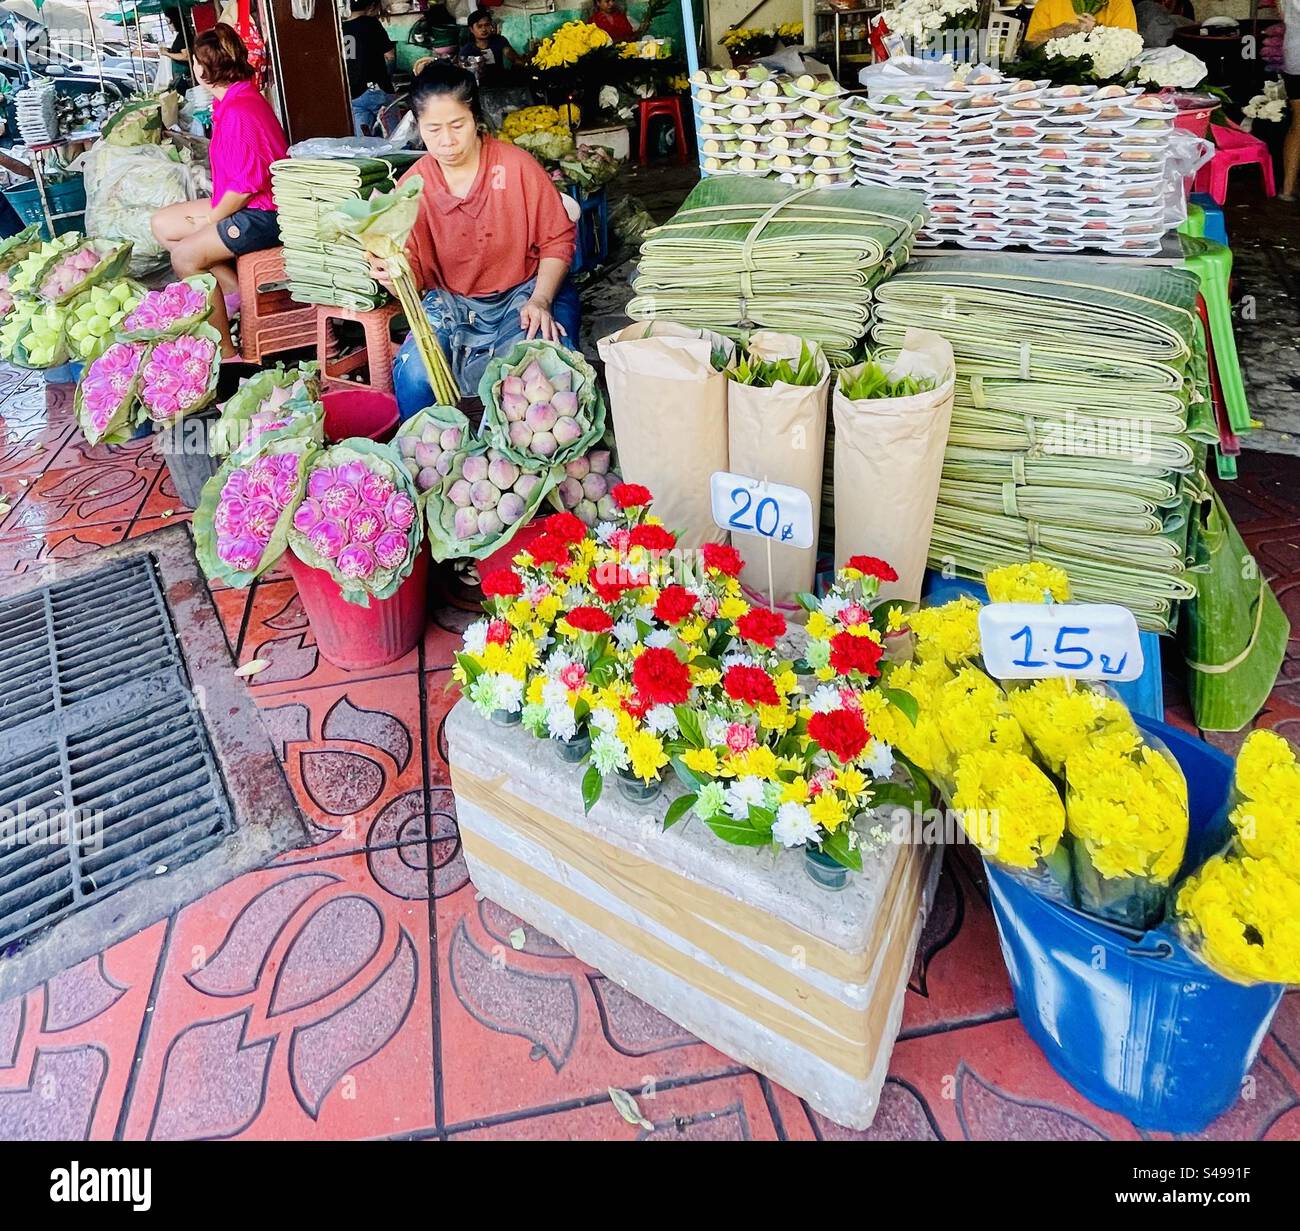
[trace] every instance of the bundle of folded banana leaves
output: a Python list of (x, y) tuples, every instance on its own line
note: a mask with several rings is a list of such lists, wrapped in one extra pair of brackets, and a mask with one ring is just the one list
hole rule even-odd
[(272, 188), (278, 211), (291, 296), (300, 302), (332, 305), (362, 311), (379, 307), (389, 296), (370, 275), (369, 261), (361, 244), (347, 236), (327, 244), (319, 239), (320, 218), (349, 199), (368, 199), (374, 191), (390, 192), (401, 174), (417, 159), (416, 153), (397, 153), (384, 158), (322, 159), (285, 159), (272, 164)]

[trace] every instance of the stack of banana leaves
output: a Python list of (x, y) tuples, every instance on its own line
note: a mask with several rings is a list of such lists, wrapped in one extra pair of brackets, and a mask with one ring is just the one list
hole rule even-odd
[(368, 199), (374, 191), (390, 192), (399, 177), (419, 155), (401, 153), (381, 159), (285, 159), (272, 164), (272, 189), (278, 210), (290, 295), (300, 302), (341, 306), (357, 311), (371, 310), (386, 301), (387, 293), (370, 277), (368, 257), (359, 243), (347, 236), (326, 244), (319, 237), (320, 218), (350, 198)]
[(1253, 717), (1275, 680), (1286, 641), (1286, 621), (1270, 589), (1254, 571), (1218, 559), (1236, 540), (1225, 528), (1226, 511), (1214, 504), (1205, 469), (1207, 448), (1218, 437), (1208, 393), (1205, 336), (1196, 310), (1197, 278), (1184, 270), (1112, 263), (1056, 262), (972, 255), (926, 257), (878, 288), (873, 338), (885, 363), (896, 353), (909, 326), (935, 330), (953, 343), (957, 372), (954, 407), (929, 562), (977, 579), (987, 568), (1035, 557), (1066, 569), (1077, 601), (1121, 603), (1150, 631), (1171, 632), (1180, 621), (1188, 652), (1192, 698), (1200, 726), (1231, 730)]
[(871, 324), (874, 290), (907, 260), (916, 231), (926, 219), (920, 195), (906, 191), (859, 187), (841, 190), (798, 189), (774, 181), (738, 176), (714, 176), (696, 186), (672, 220), (645, 233), (629, 314), (635, 320), (664, 319), (707, 328), (739, 340), (755, 329), (775, 330), (820, 343), (833, 363), (847, 363)]

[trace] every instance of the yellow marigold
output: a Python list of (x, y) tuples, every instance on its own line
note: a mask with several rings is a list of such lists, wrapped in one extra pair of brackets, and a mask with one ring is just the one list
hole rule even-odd
[(978, 656), (981, 648), (978, 626), (978, 614), (982, 604), (971, 598), (963, 596), (939, 607), (923, 608), (913, 613), (910, 618), (910, 626), (916, 637), (916, 656), (923, 661), (941, 660), (951, 665), (959, 665)]
[(688, 749), (682, 756), (682, 760), (686, 767), (695, 773), (709, 777), (713, 777), (717, 775), (719, 768), (719, 760), (715, 752), (710, 747), (701, 749)]
[(1041, 561), (1033, 561), (1005, 566), (985, 573), (985, 581), (991, 602), (1045, 603), (1049, 594), (1054, 602), (1067, 602), (1070, 598), (1070, 586), (1068, 576), (1063, 570)]
[(848, 812), (845, 803), (833, 791), (823, 790), (809, 806), (809, 812), (812, 820), (828, 832), (834, 833), (848, 818)]
[(632, 770), (635, 775), (648, 783), (658, 776), (659, 771), (670, 762), (664, 750), (661, 740), (651, 732), (639, 731), (633, 733), (627, 741)]
[(750, 611), (750, 605), (742, 599), (735, 597), (727, 597), (721, 602), (719, 610), (719, 617), (726, 620), (736, 620)]
[(1030, 759), (1021, 753), (993, 749), (969, 754), (957, 762), (953, 802), (967, 835), (993, 862), (1019, 868), (1031, 868), (1057, 848), (1065, 825), (1064, 809), (1056, 787)]

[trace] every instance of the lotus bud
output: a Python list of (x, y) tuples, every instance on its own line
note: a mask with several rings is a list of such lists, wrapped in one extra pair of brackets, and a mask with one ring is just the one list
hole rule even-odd
[(558, 443), (554, 435), (548, 431), (542, 431), (534, 434), (529, 447), (534, 454), (540, 457), (548, 458), (554, 455), (558, 448)]
[(450, 474), (455, 462), (455, 454), (452, 452), (444, 452), (439, 457), (435, 465), (435, 469), (440, 476), (445, 476)]
[(470, 454), (465, 459), (462, 471), (463, 477), (473, 483), (487, 478), (489, 462), (487, 458), (480, 454)]
[(582, 483), (583, 492), (586, 498), (594, 502), (600, 500), (608, 492), (608, 485), (605, 476), (592, 473)]
[(420, 491), (428, 491), (438, 484), (442, 477), (434, 467), (423, 467), (416, 477), (416, 484)]
[(439, 444), (443, 450), (455, 450), (460, 446), (463, 434), (460, 427), (449, 427), (442, 431), (439, 438)]
[(533, 432), (549, 432), (559, 416), (554, 408), (547, 401), (535, 401), (528, 408), (526, 416), (526, 422)]
[(598, 512), (600, 519), (609, 521), (616, 520), (621, 512), (611, 496), (607, 495), (600, 499), (597, 505)]
[(523, 396), (525, 381), (521, 376), (515, 375), (505, 377), (502, 383), (502, 395), (514, 397), (518, 398)]
[(458, 540), (463, 540), (475, 537), (479, 533), (478, 526), (478, 513), (472, 508), (464, 507), (457, 510), (454, 520), (454, 532)]
[(509, 436), (511, 444), (520, 449), (528, 449), (534, 432), (524, 421), (510, 423)]
[(537, 360), (532, 360), (520, 375), (525, 385), (544, 379), (545, 375)]
[(514, 484), (519, 474), (519, 468), (503, 456), (489, 463), (488, 479), (498, 488), (503, 491), (510, 489)]
[(572, 510), (583, 498), (583, 486), (579, 480), (572, 478), (567, 478), (558, 485), (556, 490), (565, 509)]
[(599, 449), (589, 452), (588, 457), (591, 472), (598, 474), (608, 474), (612, 460), (610, 450)]
[(576, 416), (578, 408), (578, 401), (576, 393), (563, 391), (554, 393), (550, 403), (559, 416)]
[(498, 533), (504, 528), (504, 524), (495, 510), (484, 510), (477, 515), (477, 527), (479, 535), (486, 535)]
[(421, 468), (417, 462), (412, 459), (405, 463), (408, 473), (414, 481), (420, 472)]
[(422, 468), (435, 466), (440, 454), (437, 444), (429, 444), (422, 441), (416, 444), (414, 456), (417, 462)]
[(558, 444), (562, 446), (575, 442), (582, 436), (583, 430), (576, 419), (567, 416), (563, 416), (557, 419), (552, 432)]
[(596, 525), (599, 519), (598, 507), (590, 501), (584, 500), (577, 504), (573, 510), (574, 514), (587, 526), (592, 527)]
[(555, 392), (554, 385), (543, 375), (540, 379), (526, 382), (524, 394), (530, 403), (549, 402)]
[(523, 499), (527, 501), (541, 481), (540, 476), (525, 472), (519, 476), (512, 490)]
[(478, 510), (482, 511), (494, 508), (498, 502), (500, 495), (499, 489), (492, 484), (490, 480), (484, 479), (473, 483), (471, 487), (471, 499), (474, 507)]
[(590, 473), (590, 463), (587, 457), (583, 456), (567, 463), (565, 469), (567, 476), (580, 481)]
[(512, 524), (520, 519), (524, 514), (526, 505), (524, 499), (515, 493), (511, 492), (503, 495), (498, 503), (496, 510), (498, 515), (505, 524)]
[(612, 471), (605, 476), (606, 479), (607, 489), (611, 490), (623, 482), (622, 476)]
[(399, 437), (398, 441), (399, 451), (404, 458), (414, 458), (416, 450), (420, 443), (418, 439), (410, 434)]
[(454, 482), (449, 489), (447, 495), (453, 504), (461, 508), (468, 508), (472, 502), (471, 484), (463, 478)]
[(523, 420), (528, 408), (528, 399), (521, 393), (517, 395), (503, 394), (501, 401), (501, 407), (507, 421), (514, 422)]
[(500, 459), (505, 455), (495, 448), (488, 448), (486, 455), (490, 466), (491, 463)]
[(555, 376), (552, 381), (554, 388), (557, 392), (566, 392), (572, 390), (574, 374), (571, 370), (566, 368)]
[(424, 426), (421, 432), (421, 439), (424, 443), (436, 446), (439, 444), (440, 430), (439, 426), (434, 422), (427, 422)]

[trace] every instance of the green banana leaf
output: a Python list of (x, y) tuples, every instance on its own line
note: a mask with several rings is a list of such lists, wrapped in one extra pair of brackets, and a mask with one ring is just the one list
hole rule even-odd
[(347, 235), (358, 240), (372, 255), (387, 259), (403, 255), (407, 239), (418, 215), (423, 182), (419, 176), (414, 176), (404, 184), (387, 193), (376, 193), (367, 199), (354, 199), (341, 202), (320, 219), (320, 237), (326, 244)]

